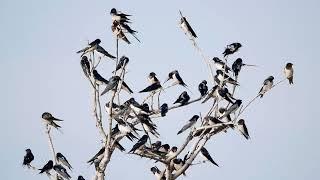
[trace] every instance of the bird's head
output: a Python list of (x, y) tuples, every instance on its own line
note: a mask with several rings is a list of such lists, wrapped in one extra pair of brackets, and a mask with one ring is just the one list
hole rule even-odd
[(47, 119), (52, 117), (51, 113), (47, 112), (44, 112), (42, 115), (43, 120), (44, 119)]
[(215, 62), (221, 62), (221, 61), (218, 57), (214, 57), (212, 60)]
[(293, 64), (289, 62), (289, 63), (286, 64), (286, 68), (292, 68)]
[(243, 62), (241, 58), (237, 58), (235, 61), (235, 63), (239, 64), (243, 64), (241, 63)]
[(28, 154), (29, 153), (31, 152), (31, 148), (30, 150), (29, 148), (25, 150)]
[(172, 152), (177, 152), (178, 148), (175, 146), (174, 145), (171, 149)]
[(110, 15), (116, 15), (117, 14), (117, 10), (114, 8), (112, 8), (110, 12)]
[(206, 85), (207, 85), (207, 81), (205, 80), (203, 80), (202, 83)]
[(240, 119), (237, 123), (239, 124), (237, 125), (244, 125), (245, 123), (244, 119)]

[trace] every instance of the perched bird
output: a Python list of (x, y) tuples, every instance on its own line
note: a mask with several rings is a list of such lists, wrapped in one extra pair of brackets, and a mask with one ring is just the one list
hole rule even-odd
[[(173, 164), (174, 170), (176, 170), (177, 171), (181, 169), (185, 163), (185, 161), (180, 158), (177, 158), (173, 160)], [(187, 174), (183, 173), (184, 176)]]
[[(128, 133), (124, 132), (119, 130), (119, 126), (117, 123), (113, 129), (112, 127), (111, 136), (112, 138), (116, 138), (114, 137), (118, 135), (118, 134), (122, 134), (126, 135), (127, 138), (131, 141), (133, 141), (133, 139), (139, 139), (134, 135), (132, 135), (134, 134), (130, 132)], [(119, 121), (118, 119), (117, 121)]]
[(57, 121), (62, 121), (64, 120), (58, 119), (52, 116), (52, 114), (48, 112), (44, 112), (42, 115), (42, 119), (43, 119), (47, 126), (49, 126), (49, 125), (57, 129), (61, 128), (61, 126), (60, 126), (54, 122)]
[(151, 168), (150, 171), (155, 175), (156, 179), (157, 180), (165, 180), (166, 179), (163, 172), (162, 172), (155, 166)]
[(89, 78), (91, 73), (90, 63), (89, 62), (87, 56), (82, 56), (80, 63), (82, 68), (85, 75), (85, 76)]
[(236, 78), (238, 77), (239, 73), (241, 70), (242, 66), (246, 65), (244, 64), (243, 63), (243, 62), (241, 58), (237, 58), (232, 65), (232, 69)]
[(101, 94), (102, 95), (103, 95), (109, 91), (114, 89), (117, 88), (118, 82), (120, 81), (120, 77), (118, 76), (112, 76), (108, 81), (104, 90)]
[(219, 88), (218, 91), (219, 96), (221, 97), (230, 103), (234, 104), (232, 103), (234, 102), (230, 99), (234, 99), (235, 100), (229, 92), (229, 90), (225, 87), (221, 87), (223, 88)]
[(157, 150), (160, 152), (165, 154), (169, 152), (170, 148), (170, 145), (168, 144), (165, 144), (161, 145), (161, 147)]
[(130, 19), (128, 17), (132, 15), (125, 14), (119, 11), (118, 11), (114, 8), (112, 8), (110, 12), (111, 18), (112, 16), (112, 21), (116, 21), (120, 23), (130, 23)]
[(287, 63), (284, 69), (285, 77), (289, 80), (289, 84), (293, 84), (293, 75), (294, 71), (292, 66), (294, 65), (291, 63)]
[[(129, 62), (129, 58), (125, 56), (122, 56), (119, 60), (119, 62), (116, 67), (116, 70), (115, 71), (117, 71), (121, 69), (122, 67), (126, 66)], [(112, 72), (114, 73), (114, 71)]]
[(242, 103), (242, 100), (237, 100), (228, 108), (230, 109), (228, 109), (224, 112), (222, 116), (219, 117), (219, 119), (222, 119), (226, 117), (234, 112), (239, 108)]
[(93, 41), (88, 44), (88, 46), (83, 49), (78, 51), (77, 53), (82, 53), (81, 56), (82, 56), (87, 53), (92, 52), (97, 49), (97, 47), (101, 42), (101, 40), (99, 39), (97, 39)]
[(180, 22), (180, 26), (186, 35), (190, 35), (190, 37), (195, 38), (197, 38), (197, 36), (195, 32), (194, 31), (185, 17), (183, 16), (181, 11), (179, 11), (181, 16)]
[(172, 104), (180, 103), (181, 105), (185, 105), (190, 99), (190, 97), (186, 91), (184, 91), (179, 95), (178, 99)]
[(156, 142), (151, 144), (151, 150), (154, 151), (158, 151), (160, 148), (162, 144), (161, 141), (156, 141)]
[(273, 82), (274, 78), (273, 76), (269, 76), (268, 78), (264, 80), (262, 88), (260, 90), (258, 95), (259, 95), (261, 99), (265, 93), (270, 90), (273, 86)]
[(176, 146), (172, 146), (170, 150), (166, 156), (166, 158), (172, 158), (176, 156), (178, 152), (177, 153), (178, 149)]
[(141, 113), (143, 114), (138, 114), (137, 117), (141, 123), (146, 132), (153, 134), (155, 137), (159, 138), (160, 134), (157, 132), (157, 128), (156, 124), (153, 123), (150, 118), (147, 114), (145, 114)]
[(162, 117), (166, 116), (166, 114), (169, 110), (168, 105), (169, 104), (166, 103), (162, 104), (160, 108), (160, 112)]
[(162, 88), (162, 87), (159, 80), (157, 78), (155, 73), (153, 72), (151, 72), (148, 77), (148, 79), (151, 83), (152, 84), (148, 86), (144, 89), (140, 91), (139, 92), (139, 93), (148, 92), (153, 92), (161, 88)]
[(53, 162), (54, 161), (50, 160), (43, 166), (44, 167), (40, 169), (39, 168), (40, 172), (39, 174), (43, 174), (41, 173), (46, 172), (47, 174), (51, 174), (49, 173), (50, 171), (53, 167)]
[(201, 97), (204, 97), (208, 91), (207, 82), (208, 81), (204, 80), (198, 85), (198, 89), (201, 95)]
[(217, 70), (216, 73), (217, 73), (214, 78), (214, 80), (215, 80), (217, 84), (221, 84), (222, 81), (224, 86), (225, 83), (227, 83), (235, 85), (239, 85), (237, 81), (232, 78), (221, 70)]
[(115, 59), (116, 57), (107, 52), (103, 47), (99, 45), (101, 42), (101, 40), (99, 39), (97, 39), (92, 42), (88, 44), (88, 46), (83, 49), (78, 51), (77, 53), (82, 53), (81, 56), (81, 57), (87, 53), (92, 52), (95, 50), (100, 53), (112, 59)]
[(215, 103), (215, 102), (217, 99), (219, 95), (218, 93), (219, 87), (218, 85), (215, 85), (210, 91), (207, 95), (206, 98), (201, 102), (203, 103), (207, 102), (209, 99), (213, 98), (214, 100), (214, 105)]
[(148, 114), (151, 112), (147, 111), (146, 112), (146, 108), (139, 104), (134, 98), (131, 98), (124, 103), (125, 104), (130, 107), (130, 108), (134, 113), (135, 114)]
[(86, 180), (83, 178), (84, 177), (80, 175), (80, 177), (79, 175), (77, 180)]
[(96, 84), (101, 85), (110, 83), (107, 81), (109, 80), (107, 80), (100, 75), (97, 70), (93, 70), (92, 74), (93, 72), (93, 77), (95, 80)]
[(240, 119), (237, 123), (237, 125), (238, 129), (241, 133), (246, 139), (250, 139), (249, 133), (247, 127), (246, 127), (244, 119)]
[(168, 74), (168, 77), (166, 81), (164, 82), (166, 82), (171, 79), (175, 80), (174, 81), (174, 83), (170, 86), (173, 86), (177, 84), (181, 85), (185, 87), (187, 87), (187, 86), (182, 79), (178, 71), (176, 70), (173, 71)]
[(59, 152), (56, 154), (56, 158), (58, 162), (67, 167), (68, 167), (71, 171), (72, 167), (66, 158)]
[(205, 159), (209, 161), (213, 164), (219, 167), (219, 166), (212, 158), (208, 151), (205, 147), (202, 147), (200, 150), (201, 154)]
[(104, 55), (105, 56), (110, 58), (111, 59), (115, 59), (116, 57), (112, 55), (103, 48), (102, 46), (98, 45), (97, 46), (96, 51)]
[(199, 118), (199, 116), (198, 115), (194, 115), (188, 122), (188, 123), (183, 126), (181, 130), (178, 131), (177, 135), (181, 133), (195, 125), (195, 124)]
[(67, 171), (62, 165), (58, 164), (56, 165), (54, 165), (53, 168), (56, 172), (58, 174), (63, 177), (63, 178), (68, 180), (72, 178), (71, 177), (68, 173)]
[(241, 47), (243, 46), (239, 43), (233, 43), (229, 45), (228, 45), (224, 52), (223, 53), (224, 57), (225, 57), (238, 51), (240, 47)]
[[(122, 79), (118, 76), (112, 76), (108, 81), (104, 90), (101, 94), (102, 95), (103, 95), (111, 90), (116, 90), (118, 84), (121, 80)], [(133, 92), (127, 84), (123, 81), (122, 82), (121, 90), (122, 89), (126, 91), (130, 94), (133, 93)]]
[(139, 140), (132, 148), (129, 152), (130, 153), (135, 153), (135, 151), (139, 149), (144, 146), (144, 145), (147, 141), (149, 137), (147, 136), (149, 135), (143, 135)]
[(26, 149), (25, 152), (26, 150), (26, 155), (24, 156), (23, 165), (28, 165), (26, 166), (30, 167), (30, 163), (34, 160), (34, 156), (31, 150), (32, 149)]
[(103, 147), (97, 152), (99, 153), (97, 153), (88, 161), (86, 162), (89, 163), (90, 165), (94, 163), (99, 163), (102, 159), (105, 151), (105, 147)]
[[(230, 122), (232, 120), (230, 114), (226, 116), (222, 119), (220, 119), (224, 122)], [(222, 107), (218, 109), (219, 116), (223, 116), (226, 110), (224, 107)]]
[(214, 64), (217, 70), (225, 71), (227, 73), (231, 70), (229, 66), (224, 63), (226, 62), (224, 62), (220, 59), (218, 57), (214, 57), (212, 60), (214, 61)]
[(119, 39), (123, 40), (124, 41), (128, 44), (132, 44), (131, 43), (126, 36), (123, 31), (121, 27), (121, 24), (117, 21), (113, 21), (111, 28), (112, 31), (114, 35), (115, 36)]
[[(128, 122), (126, 122), (122, 120), (118, 120), (118, 128), (121, 133), (129, 136), (133, 139), (138, 139), (135, 135), (140, 136), (139, 135), (136, 131), (137, 130), (133, 125)], [(133, 133), (135, 134), (134, 136)]]

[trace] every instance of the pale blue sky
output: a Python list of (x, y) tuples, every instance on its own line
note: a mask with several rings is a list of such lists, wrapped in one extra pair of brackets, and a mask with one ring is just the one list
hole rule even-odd
[[(56, 149), (66, 155), (74, 167), (72, 175), (75, 179), (81, 173), (87, 180), (93, 176), (93, 168), (85, 163), (100, 147), (98, 134), (91, 114), (89, 85), (85, 79), (79, 63), (79, 57), (75, 52), (90, 40), (100, 38), (104, 47), (111, 52), (115, 52), (115, 41), (110, 29), (111, 20), (109, 14), (110, 8), (115, 7), (133, 15), (133, 27), (138, 30), (142, 43), (138, 43), (132, 38), (132, 45), (120, 44), (120, 55), (125, 54), (130, 58), (129, 73), (126, 81), (136, 93), (147, 85), (146, 76), (151, 71), (156, 72), (161, 80), (165, 79), (169, 71), (177, 68), (194, 93), (198, 97), (197, 86), (202, 79), (208, 79), (207, 70), (200, 57), (178, 26), (179, 16), (178, 10), (181, 9), (199, 36), (198, 42), (208, 57), (220, 56), (226, 45), (233, 42), (241, 42), (244, 46), (236, 55), (231, 57), (232, 61), (237, 57), (242, 57), (246, 63), (259, 65), (259, 68), (247, 68), (243, 70), (240, 81), (241, 85), (236, 96), (246, 102), (257, 93), (263, 80), (271, 74), (278, 80), (283, 78), (283, 67), (288, 60), (294, 63), (295, 73), (295, 85), (290, 87), (285, 83), (275, 88), (260, 101), (255, 102), (242, 117), (246, 119), (252, 140), (247, 141), (236, 132), (220, 135), (211, 140), (206, 146), (221, 168), (206, 164), (194, 167), (187, 171), (187, 180), (196, 179), (226, 179), (251, 180), (287, 179), (294, 180), (319, 178), (318, 172), (320, 171), (319, 121), (316, 117), (319, 99), (318, 90), (319, 86), (318, 73), (320, 64), (318, 60), (320, 23), (320, 4), (317, 0), (296, 1), (290, 0), (246, 1), (231, 0), (223, 1), (138, 1), (104, 1), (62, 0), (50, 1), (30, 0), (26, 1), (8, 0), (0, 0), (1, 44), (1, 74), (0, 79), (3, 85), (0, 91), (2, 115), (0, 161), (1, 179), (12, 179), (38, 180), (47, 178), (22, 168), (21, 164), (25, 148), (31, 148), (35, 156), (34, 165), (42, 166), (51, 156), (40, 118), (42, 112), (49, 111), (63, 120), (63, 134), (54, 131), (54, 142)], [(154, 179), (149, 169), (154, 164), (150, 161), (134, 156), (116, 152), (112, 158), (108, 171), (109, 179)], [(180, 145), (185, 135), (175, 136), (176, 132), (194, 113), (205, 112), (207, 105), (196, 104), (172, 112), (159, 123), (160, 139), (171, 144)], [(178, 87), (167, 91), (165, 100), (169, 103), (173, 102), (183, 89)], [(105, 78), (110, 76), (112, 61), (105, 61), (99, 69)], [(132, 143), (124, 141), (124, 146), (131, 149)], [(140, 101), (144, 96), (133, 94)]]

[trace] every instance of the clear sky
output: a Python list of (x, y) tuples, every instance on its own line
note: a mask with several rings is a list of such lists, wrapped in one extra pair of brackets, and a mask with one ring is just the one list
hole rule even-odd
[[(30, 0), (26, 1), (8, 0), (0, 0), (1, 77), (2, 87), (0, 91), (2, 123), (0, 134), (1, 141), (0, 158), (1, 179), (10, 179), (38, 180), (47, 178), (21, 167), (25, 148), (31, 148), (35, 156), (34, 166), (42, 166), (51, 156), (40, 116), (45, 111), (51, 112), (56, 116), (65, 120), (62, 124), (63, 134), (54, 131), (53, 135), (55, 147), (67, 157), (74, 167), (72, 175), (75, 179), (81, 173), (87, 180), (93, 176), (93, 168), (84, 163), (100, 148), (100, 137), (96, 129), (92, 116), (89, 84), (84, 77), (76, 51), (85, 46), (88, 40), (101, 39), (104, 47), (115, 55), (115, 40), (111, 32), (109, 11), (113, 7), (133, 15), (133, 28), (137, 29), (142, 43), (138, 43), (133, 38), (131, 46), (120, 42), (120, 55), (125, 54), (130, 58), (129, 71), (126, 81), (137, 92), (147, 85), (146, 76), (153, 70), (163, 82), (171, 70), (178, 69), (193, 92), (192, 97), (198, 96), (197, 86), (200, 81), (208, 78), (207, 70), (201, 58), (178, 26), (179, 16), (178, 10), (181, 9), (199, 36), (198, 43), (208, 57), (220, 56), (227, 43), (240, 42), (244, 45), (237, 54), (230, 57), (231, 61), (240, 56), (247, 64), (258, 64), (258, 68), (244, 68), (240, 78), (241, 85), (235, 96), (242, 99), (247, 103), (258, 91), (263, 80), (270, 75), (274, 75), (277, 81), (283, 78), (283, 68), (286, 62), (293, 62), (295, 70), (295, 84), (289, 87), (287, 82), (276, 87), (262, 99), (254, 103), (242, 117), (245, 119), (252, 139), (247, 141), (235, 131), (217, 136), (208, 143), (207, 148), (221, 168), (206, 164), (192, 167), (188, 170), (186, 179), (226, 179), (251, 180), (287, 179), (294, 180), (319, 178), (320, 165), (319, 121), (316, 117), (319, 105), (319, 77), (318, 73), (320, 64), (317, 58), (320, 47), (319, 1), (276, 0), (260, 1), (249, 0), (203, 1), (117, 1), (58, 0), (54, 1)], [(154, 162), (135, 156), (116, 152), (108, 168), (109, 179), (153, 179), (150, 169)], [(173, 111), (165, 118), (158, 123), (162, 141), (179, 146), (186, 135), (175, 136), (178, 129), (194, 114), (205, 111), (208, 105), (197, 104)], [(163, 100), (171, 104), (184, 88), (176, 87), (167, 91)], [(113, 62), (105, 60), (99, 68), (103, 76), (110, 77)], [(123, 143), (126, 149), (130, 149), (133, 144), (124, 139)], [(134, 96), (140, 101), (143, 97), (135, 92)], [(123, 97), (129, 98), (124, 92)]]

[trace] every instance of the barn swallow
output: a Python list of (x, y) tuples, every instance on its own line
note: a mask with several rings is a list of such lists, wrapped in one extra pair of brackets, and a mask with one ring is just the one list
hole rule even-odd
[(238, 77), (239, 73), (241, 70), (242, 66), (246, 65), (244, 64), (243, 63), (243, 62), (241, 58), (237, 58), (232, 65), (232, 69), (234, 73), (235, 77)]
[(72, 178), (71, 177), (68, 173), (67, 171), (62, 165), (58, 164), (56, 165), (54, 165), (53, 168), (56, 172), (58, 174), (63, 177), (63, 178), (68, 180)]
[(80, 177), (79, 175), (77, 180), (86, 180), (83, 178), (84, 177), (80, 175)]
[(54, 122), (57, 121), (64, 121), (60, 119), (58, 119), (52, 116), (52, 114), (48, 112), (44, 112), (42, 115), (42, 118), (46, 124), (46, 125), (50, 126), (49, 125), (57, 129), (61, 128), (61, 126), (60, 126)]
[(204, 97), (208, 91), (207, 81), (205, 80), (204, 80), (198, 85), (198, 89), (201, 95), (201, 97)]
[(97, 44), (96, 51), (102, 54), (107, 57), (112, 58), (110, 59), (115, 59), (116, 57), (112, 55), (103, 48), (102, 46), (98, 45)]
[(262, 88), (260, 90), (258, 96), (259, 94), (261, 99), (265, 93), (270, 90), (273, 86), (273, 82), (274, 78), (273, 76), (269, 76), (268, 78), (264, 80)]
[(129, 62), (129, 58), (125, 56), (122, 56), (119, 60), (119, 62), (116, 67), (116, 70), (112, 72), (114, 73), (114, 72), (119, 70), (124, 66), (126, 66)]
[(179, 95), (178, 99), (172, 104), (180, 103), (181, 105), (185, 105), (190, 99), (190, 97), (186, 91), (184, 91)]
[(112, 76), (108, 81), (104, 90), (101, 94), (102, 95), (103, 95), (109, 91), (113, 89), (117, 88), (118, 82), (120, 81), (120, 77), (118, 76)]
[(136, 33), (139, 33), (137, 31), (132, 29), (127, 23), (120, 23), (121, 28), (125, 30), (126, 30), (126, 32), (130, 34), (139, 42), (141, 42), (137, 36)]
[(227, 88), (225, 87), (221, 87), (223, 88), (219, 88), (218, 91), (219, 96), (223, 98), (230, 103), (233, 104), (233, 101), (230, 99), (234, 99), (230, 93), (229, 92)]
[(226, 110), (223, 115), (218, 118), (221, 119), (222, 119), (226, 117), (234, 112), (239, 108), (242, 103), (242, 100), (237, 100), (229, 107), (230, 108)]
[[(127, 138), (131, 141), (133, 141), (133, 139), (139, 139), (134, 135), (132, 135), (134, 134), (130, 132), (128, 133), (121, 132), (119, 129), (119, 125), (117, 123), (113, 129), (112, 127), (111, 136), (112, 137), (114, 138), (116, 135), (121, 134), (125, 134)], [(118, 119), (117, 121), (119, 121)]]
[(97, 70), (93, 70), (92, 74), (93, 72), (93, 77), (98, 85), (107, 84), (109, 83), (108, 80), (107, 80), (100, 75)]
[(250, 138), (247, 127), (246, 127), (244, 119), (240, 119), (237, 124), (238, 129), (241, 133), (246, 139), (250, 139)]
[(160, 148), (162, 144), (161, 141), (156, 141), (156, 142), (151, 144), (151, 147), (152, 151), (158, 151)]
[(66, 156), (63, 156), (59, 151), (56, 155), (56, 158), (58, 162), (67, 167), (68, 167), (71, 171), (72, 167), (68, 161), (65, 157)]
[(294, 65), (291, 63), (287, 63), (284, 69), (285, 77), (289, 80), (289, 84), (293, 84), (293, 75), (294, 71), (292, 66)]
[(160, 171), (157, 167), (158, 166), (155, 166), (151, 168), (150, 171), (155, 175), (156, 179), (157, 180), (165, 180), (165, 178), (164, 173)]
[(201, 154), (205, 159), (209, 161), (213, 164), (219, 167), (219, 166), (212, 158), (208, 151), (205, 147), (202, 147), (200, 150)]
[(162, 117), (166, 116), (166, 113), (170, 110), (168, 109), (168, 105), (169, 104), (165, 103), (163, 104), (162, 104), (160, 108), (160, 112)]
[(97, 47), (101, 42), (101, 40), (99, 39), (97, 39), (93, 41), (88, 44), (88, 46), (81, 50), (77, 51), (77, 53), (82, 53), (81, 56), (82, 56), (87, 53), (92, 52), (97, 49)]
[(186, 35), (190, 35), (193, 38), (197, 38), (197, 35), (196, 34), (187, 20), (187, 19), (183, 16), (181, 11), (179, 11), (181, 16), (180, 22), (180, 26)]
[(227, 74), (231, 69), (228, 65), (224, 64), (226, 63), (224, 62), (217, 57), (215, 57), (212, 59), (214, 62), (214, 64), (217, 70), (225, 71)]
[(215, 99), (214, 100), (214, 104), (217, 99), (219, 95), (218, 93), (219, 87), (218, 85), (215, 85), (210, 91), (207, 95), (206, 98), (201, 102), (204, 103), (206, 102), (211, 98)]
[(138, 114), (137, 117), (141, 123), (146, 132), (153, 134), (155, 137), (159, 138), (160, 134), (157, 131), (157, 126), (151, 121), (150, 117), (146, 114), (141, 113), (143, 114)]
[(114, 35), (115, 36), (119, 39), (120, 39), (126, 42), (127, 44), (131, 44), (131, 43), (127, 38), (120, 26), (119, 22), (115, 21), (113, 21), (111, 28), (112, 31)]
[(85, 76), (89, 78), (91, 73), (90, 63), (89, 62), (87, 56), (82, 56), (80, 63), (82, 68), (85, 75)]
[(161, 145), (161, 147), (157, 150), (160, 152), (165, 154), (169, 152), (170, 148), (170, 145), (168, 144), (165, 144)]
[(235, 85), (239, 85), (238, 82), (225, 73), (222, 72), (224, 71), (218, 70), (215, 72), (217, 73), (214, 78), (214, 79), (218, 85), (219, 84), (222, 82), (223, 82), (223, 84), (227, 83)]
[(231, 43), (233, 44), (229, 44), (223, 53), (224, 57), (225, 57), (238, 51), (240, 47), (241, 47), (243, 46), (239, 43)]
[(54, 161), (50, 160), (43, 166), (44, 167), (40, 169), (39, 168), (40, 172), (39, 174), (43, 174), (41, 173), (45, 172), (50, 175), (49, 171), (50, 173), (50, 171), (53, 167), (53, 162)]
[(188, 123), (183, 126), (181, 130), (178, 131), (177, 135), (180, 134), (186, 130), (194, 126), (197, 121), (199, 118), (199, 116), (198, 115), (194, 115), (188, 122)]
[(176, 146), (172, 146), (170, 150), (166, 156), (166, 158), (172, 158), (177, 155), (178, 148)]
[(175, 80), (174, 81), (174, 84), (173, 82), (172, 86), (178, 84), (183, 85), (181, 86), (187, 87), (187, 86), (182, 79), (178, 71), (176, 70), (173, 71), (168, 74), (168, 77), (166, 81), (164, 82), (166, 82), (171, 79)]
[(105, 147), (103, 147), (97, 152), (99, 153), (97, 153), (88, 161), (86, 162), (89, 163), (91, 166), (91, 164), (99, 162), (98, 163), (102, 160), (105, 150)]
[[(111, 90), (116, 90), (118, 84), (121, 80), (122, 79), (118, 76), (112, 76), (109, 80), (107, 85), (106, 83), (106, 86), (104, 90), (101, 94), (102, 95), (103, 95)], [(123, 81), (122, 82), (121, 90), (122, 89), (126, 91), (130, 94), (133, 93), (133, 92), (127, 84)]]
[(25, 152), (26, 150), (26, 155), (24, 156), (23, 165), (28, 165), (26, 166), (30, 167), (30, 163), (34, 160), (34, 156), (31, 150), (32, 149), (26, 149)]
[(129, 152), (130, 153), (135, 153), (135, 151), (143, 147), (147, 141), (149, 137), (147, 136), (149, 135), (143, 135), (139, 140), (132, 148)]
[[(224, 115), (224, 114), (226, 110), (224, 107), (222, 107), (218, 109), (218, 111), (219, 117)], [(226, 116), (222, 119), (220, 119), (224, 122), (230, 122), (232, 120), (230, 114)]]
[(130, 23), (130, 19), (128, 17), (132, 15), (125, 14), (119, 11), (118, 11), (114, 8), (112, 8), (110, 12), (110, 13), (112, 20), (112, 21), (116, 21), (120, 23)]
[(155, 73), (153, 72), (151, 72), (148, 77), (148, 79), (151, 83), (152, 84), (148, 86), (144, 89), (140, 91), (139, 92), (139, 93), (148, 92), (155, 92), (153, 91), (157, 90), (162, 87), (159, 80), (157, 78)]
[(132, 134), (132, 133), (136, 134), (138, 137), (139, 135), (137, 132), (138, 129), (133, 126), (133, 125), (128, 122), (126, 122), (122, 120), (118, 120), (118, 127), (119, 131), (123, 134), (129, 135), (130, 137), (134, 139), (139, 139)]
[(133, 112), (134, 111), (135, 114), (142, 114), (140, 113), (146, 114), (150, 113), (149, 111), (145, 111), (146, 109), (146, 108), (139, 104), (134, 98), (131, 98), (124, 103), (127, 104), (130, 108)]
[[(118, 114), (119, 112), (120, 110), (121, 112), (121, 107), (118, 105), (114, 103), (112, 103), (112, 114)], [(110, 102), (107, 102), (104, 107), (105, 107), (106, 112), (109, 114), (110, 114), (109, 110), (110, 104)]]
[[(174, 170), (178, 171), (179, 170), (182, 168), (185, 163), (185, 161), (180, 158), (177, 158), (173, 160), (173, 164)], [(182, 174), (185, 175), (185, 173)]]

